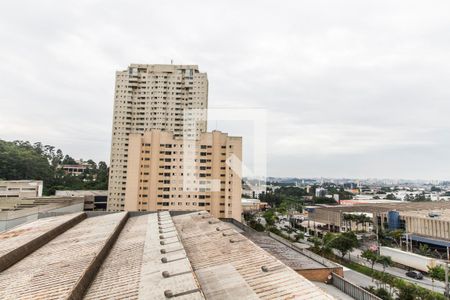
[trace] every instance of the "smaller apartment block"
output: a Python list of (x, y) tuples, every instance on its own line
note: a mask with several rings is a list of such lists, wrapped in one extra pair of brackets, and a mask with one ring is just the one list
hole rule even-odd
[(16, 198), (21, 199), (25, 197), (41, 197), (43, 189), (43, 181), (27, 180), (8, 180), (6, 181), (0, 181), (0, 198)]
[(242, 142), (241, 137), (232, 137), (219, 131), (215, 131), (201, 134), (199, 140), (185, 140), (175, 139), (173, 134), (163, 131), (154, 130), (139, 134), (130, 135), (128, 155), (125, 207), (126, 211), (190, 211), (205, 210), (209, 212), (215, 217), (241, 219), (241, 176)]

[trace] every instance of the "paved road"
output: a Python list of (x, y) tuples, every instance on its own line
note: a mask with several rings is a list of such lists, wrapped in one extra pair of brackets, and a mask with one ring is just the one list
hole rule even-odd
[(365, 275), (353, 270), (343, 267), (344, 269), (344, 278), (350, 282), (356, 285), (364, 287), (375, 286), (376, 286), (375, 282), (374, 281), (373, 282), (371, 277)]
[[(399, 277), (406, 280), (428, 289), (433, 290), (433, 283), (430, 277), (424, 276), (423, 280), (419, 280), (408, 277), (404, 274), (407, 272), (403, 269), (395, 267), (387, 267), (386, 272), (397, 277)], [(355, 249), (350, 255), (352, 260), (370, 267), (369, 263), (360, 257), (362, 251), (359, 249)], [(443, 293), (445, 289), (445, 284), (440, 281), (434, 281), (434, 291)], [(383, 269), (381, 265), (375, 265), (375, 270), (382, 271)]]
[[(386, 272), (392, 275), (403, 279), (428, 289), (443, 293), (445, 289), (445, 284), (440, 281), (434, 281), (434, 288), (431, 278), (426, 276), (421, 280), (414, 279), (406, 276), (406, 270), (400, 268), (394, 267), (387, 267)], [(361, 286), (365, 286), (376, 285), (372, 281), (370, 277), (364, 275), (358, 272), (344, 268), (348, 271), (344, 271), (345, 277), (350, 281)], [(356, 249), (350, 254), (351, 260), (370, 267), (370, 263), (360, 257), (362, 251), (360, 249)], [(374, 269), (379, 271), (383, 271), (382, 265), (375, 265)], [(312, 243), (305, 240), (300, 240), (299, 242), (312, 246)], [(293, 239), (295, 236), (295, 232), (290, 235)]]

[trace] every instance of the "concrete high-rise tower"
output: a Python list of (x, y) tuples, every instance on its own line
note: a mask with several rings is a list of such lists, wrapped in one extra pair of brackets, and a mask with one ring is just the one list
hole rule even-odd
[[(172, 132), (175, 139), (180, 139), (187, 136), (191, 138), (199, 138), (201, 134), (207, 130), (206, 114), (200, 117), (196, 115), (192, 116), (190, 111), (202, 110), (206, 111), (208, 104), (208, 81), (206, 73), (201, 73), (197, 65), (159, 65), (131, 64), (126, 70), (116, 72), (116, 79), (112, 136), (109, 183), (108, 200), (108, 210), (113, 211), (124, 210), (126, 189), (129, 135), (138, 133), (142, 134), (153, 129)], [(186, 128), (185, 124), (191, 118), (201, 121), (196, 121), (196, 126)]]

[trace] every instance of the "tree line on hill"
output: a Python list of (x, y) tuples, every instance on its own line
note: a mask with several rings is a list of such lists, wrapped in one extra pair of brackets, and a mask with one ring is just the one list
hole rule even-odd
[(44, 195), (54, 195), (55, 190), (106, 190), (108, 187), (108, 168), (106, 163), (101, 160), (98, 164), (91, 160), (85, 161), (89, 166), (81, 175), (75, 176), (65, 173), (59, 166), (66, 164), (78, 164), (73, 158), (51, 145), (44, 145), (39, 142), (32, 144), (27, 141), (14, 141), (12, 142), (0, 140), (0, 179), (5, 180), (42, 180), (44, 183)]

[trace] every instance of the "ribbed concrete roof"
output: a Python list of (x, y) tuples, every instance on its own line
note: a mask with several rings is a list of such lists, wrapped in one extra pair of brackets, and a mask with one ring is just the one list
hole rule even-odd
[[(177, 296), (176, 299), (204, 299), (200, 291), (185, 253), (182, 244), (178, 241), (177, 232), (168, 213), (164, 212), (160, 214), (161, 233), (159, 229), (157, 214), (145, 215), (131, 218), (127, 223), (108, 257), (103, 264), (96, 278), (87, 292), (85, 299), (167, 299), (165, 295), (168, 291)], [(168, 277), (163, 277), (163, 272), (167, 272)], [(166, 258), (167, 262), (162, 262)]]
[(38, 220), (30, 223), (24, 224), (8, 231), (2, 232), (0, 234), (0, 257), (10, 252), (15, 249), (20, 247), (47, 233), (49, 231), (56, 228), (61, 225), (72, 219), (84, 214), (85, 213), (76, 213), (55, 217), (51, 217)]
[(5, 233), (13, 243), (8, 247), (0, 241), (0, 248), (15, 251), (23, 245), (62, 226), (71, 227), (47, 236), (44, 243), (17, 262), (0, 273), (0, 299), (164, 299), (171, 298), (188, 300), (209, 299), (333, 299), (324, 292), (271, 255), (234, 230), (230, 225), (213, 218), (207, 213), (193, 213), (172, 218), (166, 211), (160, 213), (128, 217), (127, 213), (108, 214), (71, 222), (78, 215), (70, 215), (40, 220)]
[(102, 265), (95, 279), (92, 283), (86, 295), (86, 299), (107, 299), (113, 297), (117, 299), (136, 299), (138, 295), (138, 291), (139, 285), (146, 231), (147, 227), (148, 215), (130, 218), (108, 256)]
[(325, 267), (318, 262), (283, 244), (274, 239), (269, 236), (262, 233), (255, 233), (243, 232), (242, 234), (248, 238), (257, 245), (284, 263), (291, 268), (295, 270), (310, 269), (320, 269)]
[(192, 213), (190, 214), (173, 217), (174, 222), (180, 235), (181, 239), (206, 298), (211, 299), (331, 299), (332, 298), (303, 277), (257, 246), (252, 242), (229, 226), (212, 217), (207, 213)]
[(0, 273), (0, 299), (64, 299), (69, 297), (80, 281), (90, 265), (125, 216), (125, 212), (98, 217), (89, 218), (65, 232), (6, 270)]

